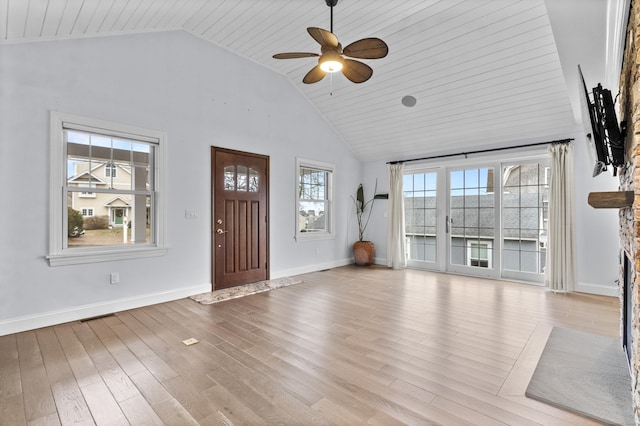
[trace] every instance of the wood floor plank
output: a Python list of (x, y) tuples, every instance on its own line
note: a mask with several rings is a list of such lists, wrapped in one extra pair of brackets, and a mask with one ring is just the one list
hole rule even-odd
[(83, 387), (82, 393), (89, 407), (96, 425), (126, 425), (128, 422), (121, 409), (106, 385), (102, 382), (97, 382)]
[(162, 426), (164, 423), (142, 395), (138, 395), (124, 401), (120, 401), (120, 406), (129, 423), (132, 425), (139, 425)]
[(21, 392), (10, 396), (0, 398), (0, 424), (6, 423), (8, 425), (17, 425), (26, 424), (25, 411), (23, 403), (23, 398)]
[(152, 406), (154, 410), (166, 425), (185, 426), (200, 426), (199, 422), (191, 416), (187, 410), (175, 399), (171, 399), (161, 404)]
[(20, 377), (20, 366), (19, 362), (16, 335), (10, 335), (6, 336), (0, 336), (0, 399), (10, 397), (22, 393), (22, 387)]
[(129, 377), (141, 393), (151, 406), (159, 406), (168, 401), (172, 400), (173, 398), (163, 385), (159, 382), (155, 376), (148, 371), (145, 370)]
[(239, 380), (237, 375), (227, 371), (223, 366), (208, 375), (218, 384), (224, 387), (235, 396), (244, 400), (251, 410), (257, 414), (269, 424), (296, 424), (295, 419), (289, 415), (286, 411), (275, 406), (264, 396), (257, 392), (241, 380)]
[(56, 412), (56, 407), (46, 371), (39, 348), (35, 332), (30, 331), (17, 334), (17, 345), (18, 351), (25, 416), (26, 420), (29, 421), (39, 418), (44, 417)]
[(138, 360), (161, 381), (167, 380), (178, 376), (178, 374), (168, 365), (163, 361), (161, 355), (155, 352), (118, 319), (114, 317), (103, 319), (91, 322), (91, 327), (98, 327), (100, 322), (104, 322), (127, 347)]
[[(81, 387), (84, 391), (85, 386), (106, 384), (112, 394), (117, 401), (123, 401), (135, 396), (139, 395), (139, 391), (132, 382), (130, 378), (117, 361), (100, 340), (90, 329), (85, 329), (78, 337), (84, 341), (88, 348), (84, 352), (89, 359), (84, 359), (85, 367), (90, 368), (86, 363), (91, 363), (98, 375), (90, 377), (90, 380), (83, 380)], [(58, 330), (72, 345), (74, 342), (72, 334), (63, 330)], [(82, 352), (78, 348), (77, 350), (82, 357)]]
[(82, 343), (78, 339), (72, 328), (68, 323), (67, 324), (53, 328), (62, 347), (70, 367), (77, 382), (79, 387), (81, 387), (101, 381), (100, 375)]
[[(206, 306), (184, 299), (131, 310), (84, 322), (76, 322), (0, 337), (0, 423), (37, 425), (82, 424), (246, 425), (289, 424), (389, 425), (410, 424), (440, 425), (593, 426), (600, 423), (523, 396), (551, 329), (560, 326), (618, 338), (620, 327), (618, 298), (580, 294), (553, 294), (538, 286), (406, 269), (346, 266), (299, 276), (302, 284)], [(194, 336), (200, 343), (186, 347), (181, 341)]]
[[(268, 398), (269, 401), (275, 405), (283, 407), (288, 414), (298, 422), (308, 422), (319, 425), (328, 423), (326, 419), (319, 414), (310, 409), (310, 404), (306, 403), (303, 398), (299, 398), (296, 389), (290, 386), (283, 386), (280, 380), (283, 378), (265, 366), (259, 361), (230, 344), (222, 344), (217, 346), (220, 351), (225, 353), (234, 363), (228, 363), (225, 368), (231, 373), (241, 377), (243, 382), (254, 391)], [(251, 374), (246, 374), (247, 369), (253, 370)]]
[(61, 426), (60, 420), (58, 414), (59, 413), (53, 413), (49, 415), (36, 419), (35, 419), (27, 423), (28, 426)]
[[(206, 362), (193, 355), (197, 353), (195, 345), (189, 346), (184, 345), (181, 340), (185, 336), (179, 337), (166, 331), (163, 327), (143, 313), (137, 312), (132, 314), (126, 313), (119, 314), (118, 318), (133, 332), (173, 370), (182, 377), (186, 379), (199, 391), (209, 388), (212, 384), (205, 374), (218, 367), (216, 362)], [(149, 327), (136, 319), (141, 318)]]
[[(100, 320), (94, 320), (72, 326), (74, 331), (88, 353), (93, 353), (97, 356), (107, 357), (109, 355), (113, 357), (124, 371), (130, 376), (147, 370), (144, 365), (115, 334), (106, 324)], [(108, 353), (101, 354), (102, 350), (101, 348), (105, 348)]]
[(38, 342), (47, 374), (49, 383), (54, 384), (63, 381), (67, 381), (76, 380), (62, 348), (56, 336), (54, 328), (49, 327), (37, 330), (36, 334)]
[(88, 405), (77, 383), (72, 380), (63, 380), (52, 384), (52, 389), (55, 400), (57, 411), (61, 424), (66, 425), (95, 425), (93, 417)]
[(251, 425), (259, 426), (268, 424), (265, 420), (250, 409), (243, 401), (244, 397), (238, 397), (222, 386), (216, 384), (203, 392), (203, 397), (217, 402), (221, 408), (219, 410), (200, 420), (200, 423), (204, 425), (224, 425), (225, 422), (235, 425)]

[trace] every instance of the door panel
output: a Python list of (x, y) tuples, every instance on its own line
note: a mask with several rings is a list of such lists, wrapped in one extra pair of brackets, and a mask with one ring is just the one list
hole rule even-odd
[(213, 253), (213, 289), (219, 289), (268, 279), (268, 157), (254, 154), (212, 147), (212, 173), (213, 203), (212, 233)]
[(443, 266), (444, 252), (439, 248), (440, 242), (445, 240), (437, 236), (441, 233), (439, 222), (439, 209), (442, 202), (440, 183), (440, 172), (436, 170), (421, 170), (404, 175), (403, 186), (405, 209), (405, 226), (406, 248), (408, 266), (426, 269), (440, 270)]
[(449, 233), (448, 237), (449, 251), (447, 270), (453, 272), (498, 278), (500, 269), (496, 268), (499, 258), (495, 253), (496, 241), (496, 224), (497, 216), (495, 210), (495, 175), (493, 167), (482, 167), (478, 168), (449, 169), (448, 182), (449, 207), (447, 216)]

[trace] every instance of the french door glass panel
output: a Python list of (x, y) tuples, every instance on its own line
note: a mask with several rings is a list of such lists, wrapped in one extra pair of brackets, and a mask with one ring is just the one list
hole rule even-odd
[(548, 223), (548, 189), (549, 165), (543, 162), (502, 166), (502, 180), (503, 184), (502, 202), (503, 268), (503, 276), (537, 281), (541, 281), (546, 259), (546, 247)]
[(437, 248), (437, 220), (438, 216), (437, 189), (438, 180), (436, 171), (405, 174), (403, 184), (405, 208), (405, 226), (407, 258), (410, 265), (424, 262), (428, 264), (434, 264), (438, 261)]
[(453, 169), (449, 171), (449, 213), (448, 217), (449, 241), (449, 264), (448, 269), (459, 272), (467, 272), (471, 274), (492, 275), (491, 271), (496, 264), (495, 248), (496, 228), (494, 167), (480, 167), (465, 169)]

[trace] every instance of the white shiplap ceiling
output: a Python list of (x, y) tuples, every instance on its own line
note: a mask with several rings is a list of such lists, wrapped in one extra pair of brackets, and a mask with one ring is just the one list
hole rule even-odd
[[(567, 87), (567, 66), (577, 70), (577, 63), (565, 64), (564, 74), (544, 0), (340, 0), (334, 10), (334, 31), (344, 46), (360, 38), (376, 36), (386, 41), (390, 50), (386, 58), (366, 61), (374, 70), (373, 78), (362, 84), (352, 84), (340, 74), (311, 85), (304, 85), (301, 78), (316, 64), (317, 58), (278, 60), (271, 58), (274, 53), (293, 51), (319, 52), (319, 46), (306, 32), (307, 27), (314, 26), (329, 29), (330, 10), (323, 0), (0, 0), (0, 43), (181, 29), (288, 76), (361, 160), (395, 160), (446, 152), (462, 151), (563, 138), (577, 129), (571, 98), (577, 87)], [(589, 50), (591, 55), (603, 51), (605, 25), (602, 19), (602, 27), (585, 32), (594, 39), (582, 38), (577, 43), (597, 43), (598, 48)], [(597, 3), (593, 0), (553, 0), (578, 7)], [(406, 108), (400, 101), (405, 94), (417, 98), (416, 107)], [(593, 12), (605, 15), (604, 5)]]

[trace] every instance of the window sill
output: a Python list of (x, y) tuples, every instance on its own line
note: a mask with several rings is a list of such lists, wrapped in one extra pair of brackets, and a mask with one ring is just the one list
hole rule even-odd
[(299, 242), (309, 241), (322, 240), (326, 240), (335, 239), (335, 234), (321, 233), (315, 234), (317, 233), (300, 233), (296, 235), (296, 241)]
[(73, 252), (68, 252), (61, 254), (53, 254), (46, 257), (50, 266), (61, 266), (102, 262), (125, 260), (163, 256), (168, 252), (168, 248), (150, 247), (112, 250), (106, 249), (84, 250)]

